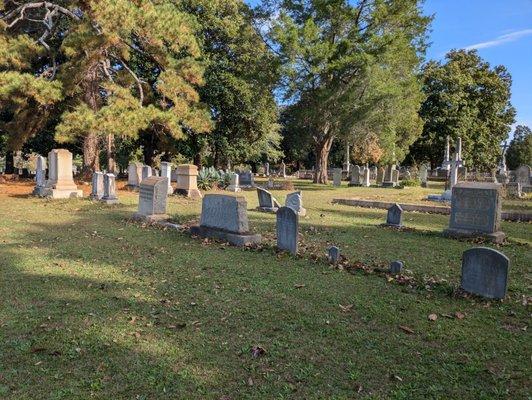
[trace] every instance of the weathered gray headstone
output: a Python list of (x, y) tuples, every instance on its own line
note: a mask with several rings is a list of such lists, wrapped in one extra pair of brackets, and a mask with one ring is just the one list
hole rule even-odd
[(173, 187), (171, 186), (172, 168), (172, 164), (169, 162), (162, 162), (160, 163), (161, 167), (160, 176), (168, 179), (168, 193), (169, 195), (173, 194)]
[(238, 174), (239, 176), (239, 183), (241, 187), (252, 187), (254, 186), (254, 182), (253, 175), (251, 172), (242, 172)]
[(280, 172), (280, 176), (284, 178), (286, 178), (286, 165), (283, 160), (283, 162), (281, 164)]
[(92, 180), (92, 189), (91, 193), (90, 198), (94, 200), (100, 200), (104, 195), (104, 174), (98, 171), (93, 173)]
[(258, 210), (266, 212), (276, 212), (280, 206), (279, 202), (277, 201), (269, 191), (259, 187), (257, 187), (257, 192), (259, 203)]
[(462, 182), (454, 186), (452, 194), (451, 213), (449, 228), (443, 232), (445, 235), (455, 237), (467, 237), (484, 236), (497, 243), (504, 242), (505, 235), (500, 229), (502, 200), (501, 191), (502, 186), (500, 184), (475, 182)]
[(333, 246), (328, 249), (328, 259), (330, 263), (335, 265), (339, 263), (341, 253), (339, 248), (337, 246)]
[(397, 180), (398, 178), (398, 171), (396, 171), (396, 166), (394, 165), (388, 165), (385, 170), (384, 179), (382, 185), (384, 187), (393, 187), (397, 186), (397, 183), (395, 175), (397, 175)]
[(383, 167), (379, 167), (377, 171), (376, 185), (381, 186), (383, 183), (385, 171)]
[(168, 186), (167, 178), (157, 177), (152, 176), (145, 179), (140, 183), (139, 202), (138, 211), (133, 218), (141, 219), (145, 219), (149, 221), (156, 221), (166, 219), (168, 218), (166, 211), (167, 208)]
[(366, 187), (370, 187), (370, 171), (368, 167), (367, 167), (363, 169), (362, 176), (361, 186)]
[(235, 192), (240, 192), (241, 190), (239, 183), (239, 175), (235, 173), (231, 173), (230, 178), (230, 183), (228, 187), (227, 188), (228, 191)]
[(33, 191), (33, 195), (39, 196), (44, 188), (46, 183), (46, 160), (43, 156), (38, 156), (36, 160), (36, 165), (35, 180), (36, 184)]
[(134, 189), (138, 188), (142, 179), (142, 176), (143, 164), (137, 162), (133, 162), (128, 164), (128, 181), (127, 186)]
[(393, 261), (392, 263), (391, 261), (389, 268), (389, 272), (393, 274), (397, 274), (401, 273), (402, 270), (404, 265), (402, 261)]
[(208, 194), (203, 198), (200, 225), (191, 227), (191, 233), (203, 237), (207, 237), (227, 241), (232, 244), (238, 246), (242, 246), (261, 242), (261, 236), (249, 232), (249, 226), (247, 212), (247, 203), (244, 197), (236, 197), (229, 195)]
[(488, 248), (481, 247), (479, 248), (473, 248), (468, 250), (463, 253), (462, 264), (461, 286), (465, 291), (488, 298), (502, 299), (506, 296), (509, 270), (509, 260), (505, 255), (498, 251)]
[(361, 173), (360, 168), (358, 165), (353, 165), (350, 172), (350, 179), (349, 186), (359, 186), (361, 181), (361, 176), (360, 178)]
[(299, 216), (305, 216), (306, 214), (306, 210), (303, 206), (302, 192), (300, 191), (295, 191), (297, 192), (289, 193), (287, 196), (285, 202), (285, 206), (288, 207), (292, 208)]
[(396, 203), (389, 208), (387, 214), (386, 226), (401, 227), (402, 225), (402, 218), (403, 210), (400, 206), (400, 205)]
[(336, 168), (334, 169), (333, 170), (333, 186), (336, 187), (340, 187), (341, 185), (342, 173), (342, 169), (340, 168)]
[(142, 169), (142, 173), (141, 182), (150, 177), (153, 175), (151, 166), (144, 165)]
[(103, 198), (102, 196), (101, 201), (107, 204), (118, 204), (118, 198), (116, 194), (116, 178), (114, 174), (110, 173), (106, 173), (103, 177), (103, 181), (104, 193)]
[(510, 198), (520, 198), (522, 197), (522, 193), (521, 184), (518, 182), (508, 182), (505, 187), (506, 187), (507, 196)]
[(279, 249), (288, 251), (293, 254), (297, 254), (298, 246), (299, 218), (296, 212), (292, 209), (288, 207), (282, 207), (278, 209), (276, 216), (277, 220), (276, 226), (277, 238), (277, 246)]
[(428, 169), (427, 165), (423, 164), (420, 168), (420, 171), (419, 176), (420, 174), (421, 187), (427, 187), (428, 181)]

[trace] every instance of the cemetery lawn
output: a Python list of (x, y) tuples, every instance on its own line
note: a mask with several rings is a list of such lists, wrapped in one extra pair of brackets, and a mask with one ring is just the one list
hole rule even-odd
[[(345, 399), (527, 399), (530, 393), (532, 343), (528, 329), (532, 258), (532, 224), (502, 222), (509, 241), (497, 248), (511, 258), (509, 292), (505, 301), (487, 301), (458, 294), (461, 252), (479, 244), (440, 237), (448, 223), (448, 216), (405, 212), (406, 230), (399, 231), (381, 227), (386, 211), (331, 204), (335, 197), (377, 198), (384, 201), (419, 202), (424, 194), (442, 190), (414, 188), (398, 189), (325, 188), (304, 182), (295, 183), (304, 190), (303, 199), (309, 216), (300, 220), (300, 257), (278, 254), (274, 249), (275, 216), (251, 210), (258, 205), (255, 191), (246, 192), (251, 227), (264, 236), (264, 245), (256, 249), (242, 249), (189, 237), (186, 233), (143, 226), (127, 220), (136, 209), (137, 194), (119, 191), (121, 205), (107, 206), (84, 200), (50, 201), (28, 197), (32, 184), (0, 185), (0, 399)], [(169, 215), (184, 225), (198, 219), (201, 202), (172, 197), (169, 201)], [(325, 261), (325, 251), (329, 245), (338, 245), (347, 259), (344, 270), (330, 267)], [(407, 283), (377, 271), (396, 258), (405, 262)], [(505, 203), (505, 208), (530, 210), (530, 199)], [(287, 191), (272, 191), (283, 204)]]

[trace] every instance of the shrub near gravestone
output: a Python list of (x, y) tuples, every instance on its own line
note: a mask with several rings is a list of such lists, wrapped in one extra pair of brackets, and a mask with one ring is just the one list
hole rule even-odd
[(505, 255), (498, 251), (488, 248), (481, 247), (471, 249), (464, 252), (462, 260), (462, 269), (461, 286), (465, 291), (488, 298), (503, 299), (506, 295), (508, 282), (509, 264), (509, 260)]

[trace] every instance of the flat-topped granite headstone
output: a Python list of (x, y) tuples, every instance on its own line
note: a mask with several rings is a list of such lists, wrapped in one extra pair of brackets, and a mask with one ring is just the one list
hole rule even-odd
[(152, 222), (163, 220), (168, 218), (167, 211), (167, 187), (168, 185), (167, 178), (157, 177), (152, 176), (145, 179), (140, 184), (138, 213), (134, 214), (134, 219), (146, 220)]
[(276, 219), (277, 247), (281, 250), (287, 251), (293, 254), (297, 254), (298, 246), (299, 218), (297, 213), (291, 207), (282, 207), (277, 210)]
[(90, 197), (90, 199), (95, 200), (100, 200), (104, 195), (104, 174), (98, 171), (93, 173), (92, 180), (92, 189)]
[(386, 226), (397, 227), (402, 227), (402, 218), (403, 210), (400, 205), (396, 203), (389, 208), (387, 214)]
[(502, 201), (501, 191), (502, 185), (494, 183), (470, 182), (462, 182), (454, 186), (452, 192), (451, 215), (448, 229), (444, 231), (444, 235), (452, 237), (472, 237), (483, 236), (497, 243), (503, 242), (506, 236), (500, 229)]
[(256, 244), (261, 242), (261, 235), (251, 233), (249, 230), (249, 225), (247, 213), (247, 203), (245, 197), (235, 197), (230, 195), (208, 194), (203, 198), (200, 225), (191, 227), (191, 233), (198, 236), (212, 238), (226, 241), (236, 246), (244, 246), (250, 244)]
[(239, 183), (240, 187), (247, 188), (254, 187), (254, 178), (252, 173), (250, 172), (240, 172), (239, 174), (238, 172), (239, 178)]
[(107, 204), (118, 204), (118, 198), (116, 194), (116, 178), (114, 174), (110, 173), (106, 173), (103, 177), (103, 181), (104, 193), (103, 198), (102, 196), (101, 201)]
[(280, 206), (279, 202), (277, 201), (269, 191), (259, 187), (257, 187), (257, 192), (259, 203), (257, 210), (267, 212), (276, 212)]
[(78, 189), (73, 179), (72, 160), (73, 160), (71, 152), (65, 149), (54, 149), (48, 154), (49, 170), (49, 175), (45, 187), (40, 194), (41, 197), (49, 197), (55, 199), (59, 199), (83, 197), (83, 191)]
[(302, 192), (300, 191), (295, 191), (297, 192), (289, 193), (287, 196), (285, 202), (285, 206), (288, 207), (292, 208), (299, 216), (306, 216), (306, 210), (303, 206)]
[(488, 298), (501, 299), (506, 296), (507, 291), (509, 268), (509, 260), (505, 255), (498, 251), (488, 248), (480, 247), (469, 249), (463, 253), (462, 262), (462, 267), (461, 286), (465, 291)]

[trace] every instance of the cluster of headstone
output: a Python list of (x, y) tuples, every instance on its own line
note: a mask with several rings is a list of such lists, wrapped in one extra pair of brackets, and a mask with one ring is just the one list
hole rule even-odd
[[(259, 211), (276, 213), (281, 207), (279, 201), (274, 197), (272, 193), (265, 189), (257, 187), (257, 192), (259, 204), (257, 208)], [(285, 202), (285, 206), (290, 208), (294, 210), (299, 216), (306, 216), (306, 210), (303, 206), (303, 200), (301, 191), (296, 191), (287, 195)]]
[(371, 172), (369, 167), (359, 167), (358, 165), (354, 165), (350, 170), (350, 179), (349, 186), (356, 186), (369, 187), (370, 185)]
[(116, 179), (114, 174), (108, 173), (103, 173), (98, 171), (93, 174), (92, 181), (92, 189), (90, 197), (91, 199), (101, 201), (107, 204), (118, 204), (118, 198), (116, 192)]

